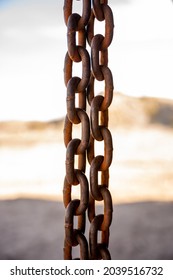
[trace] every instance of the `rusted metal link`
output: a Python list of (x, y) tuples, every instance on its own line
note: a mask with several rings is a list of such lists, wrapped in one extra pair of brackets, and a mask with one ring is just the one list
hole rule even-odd
[(103, 11), (105, 19), (105, 34), (104, 39), (101, 45), (101, 50), (106, 50), (110, 45), (112, 41), (113, 37), (114, 27), (114, 23), (112, 11), (108, 5), (104, 4), (103, 5)]
[(103, 21), (105, 19), (103, 11), (103, 4), (107, 4), (108, 2), (108, 0), (93, 0), (93, 7), (96, 18), (100, 21)]
[[(109, 47), (111, 43), (113, 38), (114, 28), (114, 23), (112, 11), (108, 5), (107, 4), (103, 4), (101, 9), (101, 13), (103, 13), (103, 19), (99, 21), (105, 20), (105, 34), (100, 44), (100, 50), (105, 50)], [(91, 46), (92, 41), (95, 36), (98, 36), (96, 35), (94, 35), (94, 31), (95, 19), (96, 18), (94, 10), (91, 13), (87, 31), (87, 38), (88, 42), (90, 45)], [(98, 17), (97, 19), (99, 20)], [(101, 34), (97, 34), (99, 35)]]
[(103, 137), (100, 130), (99, 121), (99, 113), (101, 105), (104, 99), (104, 97), (100, 95), (98, 95), (92, 100), (90, 113), (91, 125), (91, 130), (93, 137), (94, 138), (98, 141), (102, 141), (103, 139)]
[(70, 141), (67, 147), (66, 158), (66, 163), (65, 161), (66, 167), (66, 178), (69, 184), (74, 185), (78, 185), (79, 182), (78, 181), (75, 172), (74, 163), (75, 165), (75, 155), (78, 145), (79, 147), (80, 141), (79, 139), (74, 139)]
[(100, 50), (101, 42), (102, 42), (104, 37), (100, 34), (98, 34), (94, 36), (91, 43), (91, 52), (92, 64), (92, 68), (95, 78), (99, 81), (103, 81), (104, 79), (103, 73), (102, 73), (101, 69), (100, 58), (100, 54), (101, 48)]
[(101, 186), (99, 189), (100, 192), (103, 198), (104, 204), (104, 217), (102, 223), (100, 227), (101, 230), (104, 231), (108, 230), (111, 224), (112, 220), (112, 215), (113, 209), (112, 198), (109, 190), (105, 186)]
[[(82, 132), (81, 141), (78, 147), (77, 148), (76, 153), (79, 154), (84, 153), (87, 149), (89, 145), (90, 135), (90, 128), (89, 119), (87, 114), (84, 110), (80, 109), (76, 109), (76, 113), (81, 122), (82, 126)], [(72, 131), (73, 125), (69, 119), (68, 120), (68, 116), (67, 115), (65, 119), (64, 134), (64, 142), (66, 147), (72, 139)]]
[(106, 127), (102, 127), (100, 128), (101, 132), (102, 136), (103, 136), (104, 144), (104, 159), (100, 167), (101, 172), (102, 171), (106, 171), (110, 166), (112, 162), (113, 151), (113, 147), (112, 138), (110, 131)]
[[(102, 163), (99, 167), (99, 171), (105, 171), (110, 167), (112, 160), (113, 154), (113, 150), (112, 137), (109, 130), (105, 127), (101, 127), (100, 130), (103, 137), (104, 143), (104, 155)], [(92, 161), (96, 156), (94, 152), (94, 138), (91, 136), (90, 140), (90, 144), (88, 150), (88, 160), (92, 165)]]
[[(106, 166), (109, 166), (112, 160), (113, 155), (112, 155), (113, 150), (112, 141), (110, 142), (112, 146), (108, 147), (105, 147), (105, 151), (106, 150), (104, 153), (107, 156), (103, 157), (102, 158), (102, 163), (99, 168), (99, 171), (102, 171), (102, 182), (104, 185), (108, 185), (108, 182), (107, 177), (109, 180), (109, 169), (106, 169)], [(91, 166), (92, 160), (98, 155), (95, 155), (95, 148), (94, 146), (95, 140), (91, 134), (90, 139), (90, 141), (89, 146), (87, 152), (88, 161)], [(110, 147), (110, 150), (110, 155), (107, 154), (109, 153), (105, 152), (108, 151)]]
[[(80, 55), (78, 51), (78, 49), (76, 45), (76, 35), (78, 30), (79, 32), (78, 23), (80, 19), (81, 18), (79, 14), (73, 14), (69, 16), (67, 27), (68, 25), (67, 38), (68, 52), (71, 59), (76, 62), (80, 62), (81, 60)], [(82, 33), (83, 35), (83, 31), (85, 35), (85, 30), (83, 30)]]
[[(107, 128), (108, 124), (108, 111), (101, 111), (100, 108), (103, 103), (104, 98), (102, 97), (104, 96), (97, 95), (93, 100), (91, 106), (91, 129), (92, 135), (97, 141), (101, 141), (104, 139), (102, 133), (102, 128)], [(110, 143), (112, 147), (112, 139), (110, 135)], [(101, 112), (100, 117), (99, 116), (99, 112)]]
[[(108, 67), (104, 66), (100, 66), (102, 73), (104, 77), (105, 83), (104, 96), (104, 100), (103, 98), (102, 103), (99, 108), (100, 111), (104, 111), (108, 109), (111, 104), (113, 97), (113, 89), (114, 89), (112, 73)], [(94, 86), (95, 78), (93, 73), (91, 73), (91, 75), (89, 83), (87, 90), (87, 96), (88, 102), (90, 105), (91, 107), (91, 104), (95, 96), (94, 95)]]
[[(100, 226), (99, 230), (104, 231), (108, 230), (109, 226), (110, 227), (112, 220), (113, 207), (111, 195), (108, 189), (104, 186), (100, 186), (99, 188), (99, 192), (101, 193), (104, 203), (104, 213), (102, 222)], [(96, 215), (95, 216), (95, 211), (93, 211), (93, 208), (95, 208), (95, 200), (91, 195), (88, 209), (88, 214), (90, 222), (94, 219)]]
[[(111, 195), (107, 187), (103, 186), (99, 186), (101, 187), (98, 187), (103, 199), (104, 203), (104, 214), (102, 222), (100, 225), (100, 226), (99, 230), (106, 231), (110, 227), (112, 220), (113, 207)], [(89, 220), (91, 223), (96, 216), (95, 211), (95, 199), (91, 194), (90, 196), (88, 208), (88, 214)]]
[[(77, 48), (80, 58), (79, 62), (83, 61), (82, 62), (82, 78), (78, 84), (77, 88), (76, 89), (77, 92), (81, 92), (85, 91), (85, 90), (88, 85), (90, 78), (90, 58), (88, 53), (86, 49), (82, 47), (78, 46)], [(64, 70), (64, 77), (65, 83), (67, 86), (68, 81), (72, 78), (72, 75), (73, 61), (70, 57), (68, 51), (65, 57)]]
[[(99, 251), (98, 244), (99, 246), (98, 239), (98, 231), (100, 231), (100, 228), (104, 218), (102, 214), (96, 216), (95, 217), (92, 221), (90, 227), (89, 237), (90, 251), (90, 258), (93, 259), (99, 259), (100, 253), (99, 255)], [(104, 235), (107, 237), (107, 241), (104, 237), (104, 243), (102, 237), (101, 244), (104, 244), (105, 248), (106, 247), (108, 246), (109, 236), (109, 229), (104, 232), (103, 230), (102, 232), (102, 236), (106, 231), (108, 232)]]
[(89, 254), (88, 243), (84, 235), (78, 230), (76, 230), (75, 233), (75, 237), (78, 242), (80, 246), (80, 260), (88, 260), (89, 258)]
[[(73, 233), (75, 241), (75, 246), (80, 246), (80, 258), (76, 258), (76, 260), (88, 260), (89, 258), (89, 253), (88, 244), (87, 240), (82, 232), (78, 230), (74, 230)], [(72, 260), (72, 245), (71, 247), (65, 239), (64, 248), (64, 259), (67, 260)]]
[(105, 82), (104, 97), (104, 99), (100, 108), (101, 111), (104, 111), (108, 109), (112, 102), (114, 86), (113, 83), (113, 79), (111, 70), (106, 66), (102, 65), (104, 66), (101, 66), (101, 70), (103, 74)]
[(107, 247), (103, 244), (98, 244), (97, 250), (98, 249), (100, 255), (100, 259), (107, 260), (111, 260), (111, 256), (109, 251)]
[(77, 91), (77, 87), (79, 83), (82, 80), (78, 77), (74, 77), (70, 79), (67, 85), (67, 96), (66, 100), (67, 110), (67, 114), (70, 121), (75, 124), (79, 124), (80, 122), (80, 120), (78, 116), (77, 115), (75, 105), (75, 94)]
[(85, 231), (85, 221), (86, 221), (85, 217), (85, 213), (84, 211), (81, 215), (77, 215), (77, 213), (76, 212), (80, 204), (80, 200), (76, 199), (75, 199), (71, 201), (66, 208), (65, 217), (65, 232), (66, 242), (71, 246), (76, 246), (78, 243), (77, 244), (76, 239), (74, 233), (74, 216), (78, 216), (78, 230), (82, 232), (83, 234)]
[[(93, 159), (90, 170), (90, 188), (91, 194), (94, 199), (98, 201), (100, 201), (104, 200), (102, 188), (108, 188), (109, 178), (109, 174), (108, 170), (104, 171), (101, 171), (103, 176), (101, 176), (101, 185), (98, 184), (98, 171), (100, 164), (101, 166), (100, 162), (102, 162), (103, 158), (102, 156), (97, 156), (97, 157)], [(106, 193), (107, 197), (106, 196), (105, 200), (108, 199), (108, 193), (107, 195)], [(111, 208), (112, 210), (111, 206), (112, 207), (110, 203), (110, 210)]]
[(90, 170), (90, 188), (91, 194), (95, 200), (99, 201), (103, 200), (102, 194), (100, 193), (99, 189), (100, 185), (98, 185), (98, 172), (100, 169), (100, 167), (104, 159), (104, 157), (102, 156), (97, 156), (92, 160)]
[[(70, 141), (67, 147), (66, 158), (66, 177), (68, 182), (73, 185), (77, 185), (79, 182), (76, 176), (75, 169), (75, 155), (77, 155), (77, 150), (80, 144), (81, 144), (81, 140), (79, 139), (74, 139)], [(82, 171), (83, 172), (85, 172), (86, 162), (86, 151), (85, 153), (79, 154), (78, 157), (78, 169)]]
[[(87, 210), (89, 202), (89, 190), (88, 181), (84, 173), (83, 174), (81, 170), (76, 170), (75, 173), (80, 185), (80, 202), (78, 207), (75, 212), (76, 215), (80, 215)], [(72, 186), (67, 180), (65, 176), (64, 182), (63, 195), (63, 199), (65, 207), (67, 207), (70, 202), (72, 201), (71, 192), (71, 191)]]
[[(78, 24), (80, 30), (81, 29), (83, 28), (83, 26), (87, 25), (88, 22), (90, 17), (91, 7), (91, 1), (87, 0), (83, 0), (83, 9), (81, 18)], [(73, 0), (65, 0), (64, 3), (64, 17), (66, 25), (67, 25), (69, 17), (72, 13), (73, 5)]]

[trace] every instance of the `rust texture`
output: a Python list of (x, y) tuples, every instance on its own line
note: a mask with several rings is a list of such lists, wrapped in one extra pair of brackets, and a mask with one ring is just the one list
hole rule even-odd
[[(111, 195), (109, 189), (109, 168), (112, 162), (113, 150), (113, 143), (111, 133), (108, 127), (109, 111), (113, 96), (113, 80), (112, 73), (108, 66), (108, 49), (113, 39), (114, 23), (112, 11), (108, 4), (108, 0), (80, 0), (81, 10), (81, 15), (77, 13), (73, 12), (74, 0), (64, 0), (64, 18), (67, 29), (67, 52), (65, 56), (64, 67), (64, 80), (67, 90), (66, 101), (67, 113), (64, 123), (64, 141), (66, 148), (66, 173), (64, 181), (63, 198), (65, 209), (65, 227), (64, 250), (64, 259), (68, 260), (73, 258), (73, 247), (79, 246), (80, 255), (77, 259), (85, 260), (90, 259), (111, 259), (109, 248), (109, 238), (112, 219), (113, 208)], [(95, 27), (96, 21), (104, 21), (105, 29), (103, 34), (95, 34)], [(95, 91), (94, 81), (104, 81), (103, 95), (98, 95)], [(103, 155), (95, 155), (95, 145), (97, 145), (97, 141), (103, 141), (104, 145)], [(74, 64), (81, 62), (82, 68), (80, 77), (73, 76), (73, 70)], [(104, 209), (103, 214), (96, 215), (96, 201), (103, 201)], [(81, 138), (73, 138), (73, 131), (74, 125), (80, 125), (81, 129)], [(80, 195), (79, 199), (72, 198), (72, 189), (79, 185), (80, 189)], [(87, 238), (86, 229), (86, 216), (88, 216), (89, 226), (89, 235)], [(89, 179), (86, 175), (86, 164), (89, 163)], [(98, 240), (98, 232), (101, 232), (101, 240)]]

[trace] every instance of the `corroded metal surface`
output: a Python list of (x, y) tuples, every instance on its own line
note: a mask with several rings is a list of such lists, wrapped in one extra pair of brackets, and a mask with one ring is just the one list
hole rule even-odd
[[(112, 11), (106, 0), (84, 0), (80, 0), (82, 15), (73, 12), (74, 0), (64, 0), (64, 17), (67, 28), (67, 44), (68, 50), (65, 57), (64, 70), (64, 79), (67, 90), (67, 96), (66, 100), (67, 108), (67, 113), (64, 124), (64, 141), (66, 148), (66, 175), (64, 181), (63, 197), (65, 209), (65, 230), (64, 253), (64, 259), (73, 259), (72, 249), (76, 246), (80, 246), (80, 255), (79, 259), (110, 259), (111, 257), (108, 249), (109, 241), (109, 235), (113, 209), (111, 195), (109, 189), (109, 168), (112, 162), (113, 148), (112, 137), (108, 127), (108, 110), (113, 98), (113, 79), (111, 71), (108, 66), (108, 48), (112, 42), (114, 26), (113, 16)], [(95, 25), (96, 21), (105, 21), (105, 35), (95, 34)], [(96, 94), (94, 84), (96, 80), (99, 81), (104, 81), (105, 85), (103, 92), (103, 96)], [(73, 75), (73, 65), (80, 62), (82, 63), (81, 78)], [(103, 141), (104, 145), (103, 155), (95, 155), (95, 146), (98, 141)], [(104, 209), (104, 213), (97, 215), (95, 207), (96, 201), (103, 201)], [(81, 138), (73, 138), (73, 126), (80, 124), (81, 130)], [(72, 188), (80, 184), (80, 199), (73, 199), (72, 194)], [(86, 213), (88, 216), (90, 225), (89, 232), (89, 238), (87, 238), (85, 230), (86, 224)], [(89, 180), (86, 175), (86, 165), (88, 161), (90, 168)], [(98, 240), (98, 232), (101, 231), (101, 240)], [(77, 219), (77, 228), (75, 228), (75, 219)]]

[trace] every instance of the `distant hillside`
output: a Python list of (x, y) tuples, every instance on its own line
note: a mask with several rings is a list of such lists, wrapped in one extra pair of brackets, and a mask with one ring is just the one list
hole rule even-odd
[[(129, 97), (119, 93), (115, 93), (114, 96), (113, 101), (109, 109), (109, 125), (111, 129), (118, 128), (128, 129), (138, 127), (146, 127), (154, 125), (161, 126), (167, 128), (173, 128), (173, 101), (164, 99), (152, 98), (145, 97), (139, 98)], [(53, 120), (49, 122), (44, 122), (34, 121), (28, 122), (18, 121), (4, 122), (0, 122), (0, 145), (26, 145), (30, 144), (31, 145), (41, 141), (48, 142), (52, 142), (63, 141), (63, 134), (64, 118), (59, 120)]]
[(173, 100), (145, 97), (138, 98), (132, 97), (127, 96), (119, 93), (115, 93), (114, 98), (112, 104), (110, 108), (110, 122), (111, 126), (117, 125), (120, 126), (134, 126), (139, 125), (143, 126), (148, 125), (160, 125), (168, 127), (173, 128)]

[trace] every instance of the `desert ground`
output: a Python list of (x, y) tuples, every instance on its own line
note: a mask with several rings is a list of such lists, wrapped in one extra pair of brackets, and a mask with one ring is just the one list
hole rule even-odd
[[(116, 94), (110, 113), (110, 128), (112, 133), (114, 146), (114, 156), (110, 171), (110, 188), (114, 205), (114, 216), (111, 227), (110, 248), (112, 259), (173, 259), (173, 244), (172, 240), (173, 232), (173, 151), (172, 147), (173, 139), (173, 103), (169, 100), (164, 100), (145, 98), (132, 98), (120, 94)], [(19, 122), (6, 122), (0, 123), (0, 164), (1, 168), (0, 183), (0, 259), (63, 259), (64, 219), (64, 207), (62, 201), (62, 193), (65, 170), (64, 166), (65, 156), (65, 149), (63, 141), (63, 120), (56, 121), (46, 123), (34, 122), (25, 123)], [(72, 195), (78, 196), (77, 188)], [(103, 206), (98, 204), (98, 208)]]

